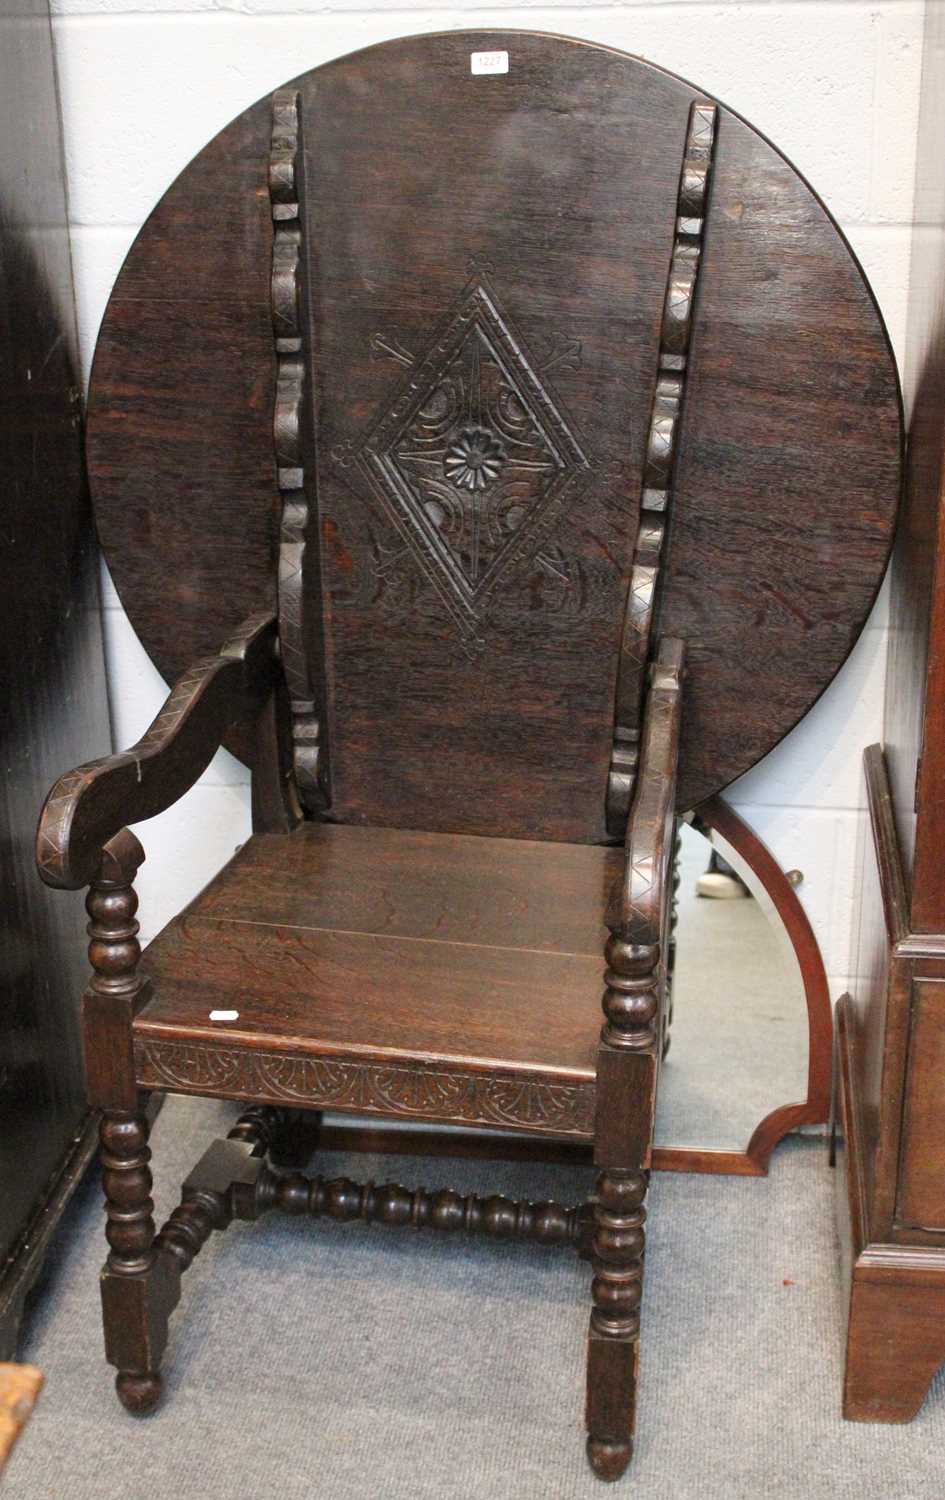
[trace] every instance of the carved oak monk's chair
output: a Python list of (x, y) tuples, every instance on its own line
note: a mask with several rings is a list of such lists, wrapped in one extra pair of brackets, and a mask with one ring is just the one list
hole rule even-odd
[[(89, 1096), (100, 1109), (110, 1251), (102, 1282), (107, 1353), (129, 1411), (150, 1410), (180, 1278), (212, 1231), (270, 1209), (573, 1245), (594, 1261), (588, 1352), (588, 1454), (597, 1474), (615, 1479), (631, 1457), (648, 1167), (664, 1030), (669, 880), (676, 810), (694, 807), (760, 758), (802, 715), (842, 663), (869, 609), (885, 563), (897, 499), (900, 416), (895, 372), (880, 320), (858, 268), (824, 208), (784, 159), (741, 119), (672, 75), (599, 46), (515, 32), (423, 36), (371, 49), (312, 71), (245, 112), (195, 159), (159, 204), (131, 250), (104, 317), (90, 395), (89, 464), (102, 543), (127, 610), (161, 670), (179, 681), (152, 728), (133, 749), (65, 775), (49, 795), (37, 841), (42, 878), (61, 887), (89, 886), (92, 977), (83, 1004)], [(594, 1197), (575, 1208), (310, 1178), (284, 1166), (292, 1133), (310, 1144), (321, 1109), (587, 1144), (598, 1174)], [(133, 881), (144, 852), (128, 827), (165, 810), (194, 783), (222, 742), (252, 766), (254, 835), (209, 887), (140, 955)], [(248, 1113), (195, 1169), (169, 1222), (155, 1234), (143, 1090), (168, 1090), (247, 1101)]]

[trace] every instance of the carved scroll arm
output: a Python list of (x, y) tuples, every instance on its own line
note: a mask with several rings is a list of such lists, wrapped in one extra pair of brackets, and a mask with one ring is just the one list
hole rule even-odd
[(276, 684), (279, 672), (276, 623), (272, 615), (260, 614), (246, 621), (217, 655), (197, 662), (180, 678), (147, 733), (129, 750), (85, 764), (60, 778), (50, 792), (41, 814), (36, 841), (37, 866), (42, 879), (51, 886), (73, 889), (88, 885), (99, 871), (103, 848), (125, 825), (151, 818), (173, 805), (195, 783), (221, 745), (227, 730), (242, 718), (258, 712)]
[(658, 945), (661, 941), (669, 893), (674, 841), (676, 777), (680, 732), (684, 644), (677, 639), (662, 638), (650, 670), (651, 680), (646, 702), (639, 772), (625, 834), (625, 864), (622, 880), (615, 886), (606, 923), (616, 938), (635, 945)]

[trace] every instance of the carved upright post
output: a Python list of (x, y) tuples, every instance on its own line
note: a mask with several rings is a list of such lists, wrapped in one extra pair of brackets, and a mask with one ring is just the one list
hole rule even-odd
[(273, 439), (282, 504), (279, 555), (279, 631), (283, 666), (291, 703), (293, 762), (300, 801), (310, 812), (325, 808), (327, 777), (323, 728), (310, 658), (312, 626), (320, 623), (306, 617), (305, 572), (318, 567), (318, 548), (314, 539), (307, 559), (309, 522), (308, 491), (315, 487), (313, 465), (307, 461), (305, 434), (307, 375), (303, 342), (304, 309), (303, 180), (298, 91), (290, 88), (277, 90), (273, 95), (269, 183), (273, 230), (271, 308), (276, 366), (276, 391), (273, 416)]
[(671, 510), (674, 468), (686, 391), (687, 371), (715, 142), (717, 106), (707, 101), (695, 101), (690, 109), (678, 191), (675, 236), (665, 296), (656, 376), (643, 476), (639, 522), (623, 626), (615, 700), (614, 739), (607, 798), (607, 828), (612, 837), (623, 837), (634, 789), (639, 756), (639, 731), (652, 638), (659, 609), (661, 559)]

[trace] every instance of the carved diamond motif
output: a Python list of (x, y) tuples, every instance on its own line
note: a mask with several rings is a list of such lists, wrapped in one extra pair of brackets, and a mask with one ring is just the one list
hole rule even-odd
[(472, 633), (498, 580), (514, 564), (534, 556), (564, 498), (588, 472), (588, 461), (572, 430), (483, 280), (468, 285), (455, 312), (411, 373), (391, 407), (357, 450), (357, 459), (383, 509), (465, 635)]

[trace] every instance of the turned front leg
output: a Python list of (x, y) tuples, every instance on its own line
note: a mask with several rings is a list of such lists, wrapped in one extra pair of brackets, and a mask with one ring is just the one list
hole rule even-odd
[(658, 1058), (662, 1040), (661, 1003), (664, 980), (658, 944), (636, 944), (615, 932), (608, 943), (603, 1008), (605, 1018), (598, 1055), (595, 1159), (600, 1170), (594, 1210), (592, 1308), (589, 1327), (587, 1385), (587, 1454), (593, 1470), (601, 1479), (617, 1480), (628, 1465), (633, 1451), (645, 1235), (646, 1162), (655, 1105)]
[(138, 972), (140, 950), (133, 879), (144, 856), (138, 840), (126, 829), (105, 847), (98, 877), (92, 882), (86, 902), (89, 918), (89, 957), (94, 971), (82, 1003), (89, 1103), (102, 1109), (100, 1134), (109, 1254), (101, 1278), (106, 1357), (117, 1369), (116, 1388), (123, 1405), (135, 1415), (152, 1410), (161, 1395), (158, 1367), (166, 1343), (168, 1315), (179, 1297), (176, 1273), (156, 1257), (148, 1121), (139, 1104), (131, 1053), (131, 1025), (147, 987)]
[(166, 1342), (166, 1316), (156, 1318), (152, 1283), (155, 1271), (153, 1203), (147, 1118), (142, 1114), (108, 1112), (101, 1118), (100, 1133), (109, 1254), (101, 1278), (106, 1357), (117, 1368), (116, 1389), (121, 1402), (132, 1414), (143, 1414), (153, 1409), (161, 1395), (161, 1380), (158, 1369)]
[(594, 1212), (592, 1306), (588, 1344), (587, 1451), (592, 1468), (602, 1479), (613, 1480), (621, 1475), (632, 1457), (644, 1259), (647, 1176), (643, 1171), (608, 1169), (599, 1174)]

